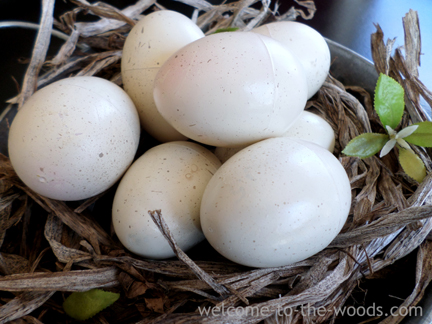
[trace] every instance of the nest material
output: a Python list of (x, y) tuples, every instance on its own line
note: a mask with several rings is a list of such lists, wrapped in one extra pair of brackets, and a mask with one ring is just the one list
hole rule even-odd
[[(432, 244), (427, 237), (432, 228), (430, 196), (432, 181), (430, 174), (420, 185), (401, 172), (395, 153), (380, 159), (376, 156), (363, 160), (342, 155), (341, 151), (353, 137), (365, 132), (377, 131), (381, 127), (369, 93), (356, 86), (346, 87), (330, 76), (319, 93), (310, 100), (307, 107), (321, 115), (332, 125), (336, 135), (335, 153), (349, 175), (352, 188), (352, 206), (349, 218), (342, 231), (326, 249), (310, 258), (292, 265), (277, 268), (253, 269), (237, 265), (219, 256), (205, 243), (186, 254), (176, 244), (160, 212), (156, 210), (150, 214), (176, 253), (178, 260), (154, 261), (137, 257), (124, 250), (111, 229), (109, 218), (112, 190), (78, 205), (44, 198), (27, 188), (16, 175), (7, 157), (0, 157), (0, 270), (3, 275), (0, 279), (1, 300), (0, 323), (14, 320), (34, 323), (71, 321), (63, 312), (61, 304), (69, 292), (100, 288), (121, 292), (122, 297), (113, 306), (94, 317), (91, 321), (102, 323), (260, 323), (299, 323), (303, 321), (322, 323), (337, 320), (335, 309), (344, 305), (357, 287), (359, 280), (367, 280), (405, 256), (416, 253), (415, 283), (412, 292), (399, 306), (408, 307), (417, 304), (432, 278)], [(121, 85), (120, 62), (123, 43), (129, 30), (145, 11), (164, 9), (153, 0), (140, 0), (135, 5), (119, 10), (103, 3), (90, 4), (83, 0), (72, 0), (78, 6), (55, 21), (53, 17), (54, 0), (47, 0), (42, 3), (41, 27), (20, 95), (11, 101), (21, 106), (35, 90), (58, 79), (74, 75), (98, 75)], [(379, 26), (372, 36), (372, 50), (376, 71), (388, 74), (398, 80), (405, 89), (407, 110), (403, 119), (403, 126), (427, 119), (420, 103), (420, 96), (432, 107), (432, 95), (418, 79), (420, 36), (418, 19), (415, 12), (411, 11), (404, 17), (405, 39), (405, 56), (399, 47), (391, 57), (393, 41), (384, 42), (384, 35)], [(282, 13), (268, 1), (241, 1), (215, 6), (199, 0), (180, 0), (196, 9), (193, 16), (199, 26), (207, 33), (229, 26), (248, 30), (267, 21), (278, 19), (312, 18), (315, 10), (313, 1), (298, 1), (288, 12)], [(47, 60), (45, 56), (53, 24), (70, 36), (56, 56)], [(415, 147), (429, 173), (432, 167), (431, 151)], [(100, 20), (90, 23), (76, 22), (79, 11), (99, 16)], [(384, 323), (398, 323), (404, 318), (400, 316), (381, 318)], [(219, 310), (204, 316), (197, 311), (198, 307)], [(304, 305), (324, 312), (299, 312)], [(284, 315), (279, 312), (284, 309), (297, 310)]]

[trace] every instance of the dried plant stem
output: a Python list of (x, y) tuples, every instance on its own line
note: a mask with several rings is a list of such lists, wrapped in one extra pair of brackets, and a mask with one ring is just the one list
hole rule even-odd
[(157, 210), (153, 211), (148, 212), (152, 219), (158, 227), (170, 245), (177, 257), (183, 262), (196, 274), (198, 278), (206, 282), (216, 292), (223, 297), (229, 294), (229, 290), (222, 285), (217, 283), (215, 280), (199, 267), (180, 249), (170, 231), (165, 221), (162, 216), (161, 210)]
[(40, 26), (32, 56), (30, 63), (25, 75), (20, 99), (19, 106), (20, 108), (26, 100), (33, 94), (36, 89), (36, 84), (39, 72), (45, 60), (46, 55), (49, 46), (53, 21), (54, 21), (53, 16), (54, 6), (55, 0), (42, 0), (42, 12)]

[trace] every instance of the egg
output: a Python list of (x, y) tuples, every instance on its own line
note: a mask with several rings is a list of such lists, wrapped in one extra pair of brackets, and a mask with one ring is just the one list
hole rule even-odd
[(120, 241), (127, 249), (136, 254), (150, 259), (162, 259), (171, 257), (175, 255), (168, 243), (150, 217), (147, 211), (161, 210), (162, 215), (180, 248), (185, 251), (204, 239), (200, 224), (200, 206), (202, 195), (207, 184), (220, 165), (219, 160), (207, 149), (198, 144), (184, 141), (174, 141), (156, 146), (147, 151), (133, 163), (122, 179), (115, 193), (112, 210), (112, 220), (114, 229)]
[(299, 118), (295, 122), (288, 130), (283, 136), (286, 137), (293, 137), (309, 141), (316, 144), (321, 146), (326, 149), (330, 152), (334, 152), (335, 140), (335, 135), (333, 129), (329, 123), (321, 117), (316, 114), (312, 113), (308, 111), (303, 111)]
[[(308, 111), (303, 111), (300, 116), (287, 131), (281, 136), (286, 137), (293, 137), (309, 141), (321, 146), (332, 152), (334, 151), (335, 139), (335, 135), (333, 130), (329, 123), (321, 117)], [(236, 153), (243, 149), (245, 147), (234, 148), (216, 147), (214, 153), (220, 160), (223, 163)]]
[(160, 10), (146, 15), (132, 28), (125, 41), (121, 63), (121, 71), (124, 88), (134, 102), (140, 115), (140, 121), (143, 129), (159, 141), (164, 142), (175, 140), (183, 140), (187, 138), (174, 129), (159, 113), (156, 108), (153, 97), (153, 85), (156, 74), (164, 62), (176, 51), (186, 45), (205, 36), (202, 31), (191, 19), (180, 13), (169, 10)]
[(305, 70), (308, 86), (308, 99), (312, 97), (322, 86), (329, 72), (331, 60), (331, 56), (329, 48), (323, 36), (317, 31), (306, 24), (294, 21), (279, 21), (260, 26), (252, 30), (252, 31), (272, 38), (280, 42), (297, 57)]
[(18, 112), (10, 128), (8, 143), (8, 152), (12, 165), (20, 179), (29, 187), (41, 195), (49, 198), (67, 201), (81, 200), (94, 196), (110, 188), (122, 175), (132, 162), (138, 146), (140, 134), (139, 118), (134, 105), (129, 97), (119, 86), (103, 78), (82, 76), (64, 79), (53, 83), (35, 92), (25, 103)]
[(165, 119), (182, 134), (198, 142), (215, 146), (232, 147), (250, 144), (263, 139), (283, 134), (304, 109), (306, 103), (307, 91), (306, 77), (301, 66), (293, 55), (280, 43), (268, 37), (249, 32), (227, 32), (209, 35), (185, 46), (168, 59), (160, 69), (155, 79), (154, 98), (158, 110)]
[(223, 256), (237, 263), (252, 267), (274, 267), (288, 265), (305, 259), (324, 249), (336, 236), (342, 228), (350, 211), (351, 199), (350, 183), (347, 174), (338, 159), (327, 150), (313, 143), (295, 138), (282, 137), (268, 139), (254, 144), (237, 153), (221, 166), (209, 182), (203, 195), (201, 207), (201, 225), (206, 239)]

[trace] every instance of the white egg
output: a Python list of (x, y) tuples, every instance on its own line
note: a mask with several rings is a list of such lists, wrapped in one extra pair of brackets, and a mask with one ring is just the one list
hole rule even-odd
[(131, 164), (138, 146), (140, 132), (139, 119), (134, 104), (123, 90), (112, 82), (96, 77), (74, 77), (55, 82), (43, 88), (32, 95), (18, 112), (12, 123), (9, 134), (8, 147), (10, 160), (17, 174), (26, 185), (38, 193), (49, 198), (68, 201), (85, 199), (105, 191), (117, 181)]
[(174, 52), (186, 45), (204, 36), (203, 32), (191, 19), (180, 13), (168, 10), (160, 10), (147, 15), (134, 26), (127, 37), (124, 45), (121, 66), (122, 79), (125, 91), (130, 95), (136, 106), (140, 116), (141, 125), (148, 133), (161, 142), (186, 139), (186, 137), (174, 129), (159, 113), (156, 108), (153, 97), (153, 86), (155, 77), (160, 67)]
[(201, 226), (208, 241), (220, 254), (237, 263), (253, 267), (272, 267), (288, 265), (307, 258), (324, 249), (336, 236), (342, 228), (349, 213), (351, 202), (351, 192), (348, 176), (339, 161), (327, 150), (313, 143), (293, 138), (282, 137), (265, 140), (252, 145), (236, 154), (220, 167), (208, 184), (202, 199), (201, 212)]
[(175, 255), (168, 243), (150, 217), (147, 211), (160, 210), (174, 237), (179, 246), (185, 251), (204, 239), (200, 224), (199, 212), (202, 195), (207, 184), (220, 165), (219, 161), (210, 151), (198, 144), (182, 141), (175, 141), (156, 146), (150, 149), (134, 162), (122, 179), (116, 192), (113, 204), (112, 215), (113, 226), (118, 237), (124, 246), (132, 252), (141, 256), (154, 259), (168, 258)]
[(110, 188), (122, 175), (132, 162), (138, 146), (140, 133), (139, 117), (132, 101), (122, 89), (110, 81), (96, 77), (72, 77), (55, 82), (34, 93), (19, 110), (11, 125), (8, 142), (9, 157), (17, 174), (26, 185), (41, 195), (54, 199), (69, 201), (89, 198)]
[(312, 113), (308, 111), (303, 111), (299, 118), (295, 122), (288, 130), (283, 136), (286, 137), (293, 137), (309, 141), (316, 144), (321, 146), (331, 152), (335, 151), (334, 150), (335, 140), (335, 135), (333, 129), (328, 122), (321, 117), (316, 114)]
[(312, 97), (322, 86), (328, 74), (330, 68), (331, 58), (330, 50), (323, 36), (313, 28), (303, 23), (292, 21), (280, 21), (266, 24), (252, 30), (252, 31), (272, 38), (280, 42), (285, 46), (298, 58), (304, 69), (307, 78), (308, 88), (308, 99)]
[[(335, 138), (334, 131), (328, 122), (321, 117), (308, 111), (303, 111), (299, 117), (282, 137), (293, 137), (309, 141), (325, 148), (331, 152), (334, 152)], [(222, 163), (226, 162), (229, 158), (246, 147), (231, 148), (221, 147), (216, 147), (214, 153), (219, 158)]]
[(158, 72), (155, 82), (154, 96), (157, 108), (161, 114), (173, 127), (186, 136), (199, 142), (215, 146), (233, 147), (250, 144), (263, 139), (283, 134), (304, 109), (306, 103), (307, 89), (306, 80), (302, 67), (288, 50), (278, 42), (268, 37), (248, 32), (227, 32), (207, 36), (185, 46), (168, 59)]

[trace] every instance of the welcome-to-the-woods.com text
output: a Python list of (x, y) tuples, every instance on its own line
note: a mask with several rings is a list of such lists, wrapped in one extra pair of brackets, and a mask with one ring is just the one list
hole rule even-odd
[[(410, 316), (421, 317), (423, 314), (423, 310), (421, 306), (400, 307), (395, 306), (389, 309), (385, 310), (384, 307), (373, 304), (370, 306), (358, 306), (336, 307), (329, 309), (323, 306), (321, 307), (316, 307), (309, 305), (305, 305), (293, 308), (289, 307), (281, 308), (276, 309), (276, 315), (281, 316), (291, 316), (300, 311), (304, 316), (325, 316), (328, 312), (332, 312), (336, 316), (361, 317), (365, 316), (372, 317), (403, 316)], [(216, 317), (223, 316), (254, 316), (262, 318), (273, 315), (275, 312), (268, 307), (248, 306), (242, 307), (236, 306), (225, 307), (223, 306), (207, 307), (198, 307), (198, 311), (201, 316), (212, 316)]]

